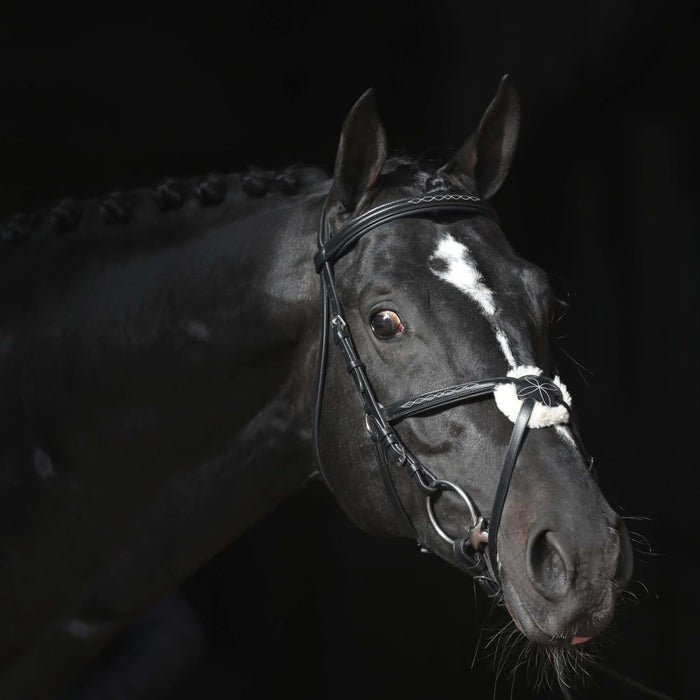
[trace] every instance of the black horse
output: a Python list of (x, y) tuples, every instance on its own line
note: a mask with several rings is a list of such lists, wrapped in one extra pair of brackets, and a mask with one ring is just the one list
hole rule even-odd
[[(370, 90), (355, 105), (344, 122), (332, 181), (311, 166), (162, 183), (152, 188), (81, 203), (63, 201), (30, 219), (6, 222), (0, 276), (4, 302), (0, 338), (0, 384), (2, 497), (1, 572), (2, 698), (46, 697), (67, 683), (141, 613), (311, 478), (322, 476), (351, 521), (377, 536), (414, 536), (421, 545), (475, 576), (490, 596), (502, 598), (521, 633), (543, 647), (569, 650), (603, 631), (631, 574), (630, 544), (623, 524), (602, 497), (575, 427), (570, 396), (553, 368), (547, 339), (552, 300), (547, 274), (512, 251), (488, 202), (506, 178), (517, 140), (520, 106), (507, 77), (472, 135), (450, 161), (438, 166), (405, 157), (388, 158), (385, 135)], [(340, 345), (319, 363), (319, 335)]]

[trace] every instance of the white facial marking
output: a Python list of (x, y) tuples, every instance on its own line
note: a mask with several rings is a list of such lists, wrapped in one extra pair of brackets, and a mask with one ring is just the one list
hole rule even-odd
[(495, 333), (496, 338), (508, 364), (511, 369), (517, 366), (508, 338), (497, 322), (495, 305), (493, 292), (487, 287), (481, 274), (468, 248), (447, 233), (440, 240), (429, 260), (439, 260), (445, 263), (447, 269), (430, 269), (436, 276), (460, 290), (475, 302), (484, 316), (488, 319)]
[(563, 425), (556, 425), (555, 429), (558, 435), (563, 438), (565, 442), (567, 442), (577, 453), (579, 450), (578, 446), (571, 433), (568, 427)]
[[(460, 290), (475, 302), (484, 316), (488, 319), (493, 329), (498, 343), (510, 369), (509, 376), (520, 376), (524, 373), (543, 374), (539, 368), (519, 366), (515, 358), (508, 338), (498, 322), (493, 292), (487, 286), (468, 248), (447, 233), (440, 240), (430, 260), (440, 260), (446, 264), (446, 269), (442, 270), (430, 269), (436, 276)], [(560, 424), (568, 420), (568, 411), (561, 406), (556, 408), (562, 415), (557, 415), (557, 420), (536, 421), (530, 420), (529, 427), (543, 427), (551, 424), (559, 436), (577, 452), (579, 448), (568, 426)], [(506, 414), (513, 413), (513, 421), (517, 413), (514, 407), (512, 411), (505, 411), (504, 406), (509, 402), (504, 399), (504, 391), (514, 385), (502, 385), (494, 391), (494, 397), (501, 410)], [(571, 397), (557, 376), (554, 381), (560, 388), (567, 404), (571, 406)], [(518, 409), (522, 402), (517, 396), (511, 399), (510, 403)]]
[(498, 328), (495, 328), (496, 336), (502, 351), (510, 368), (512, 369), (516, 368), (517, 364), (511, 349), (508, 339), (502, 329)]
[(466, 246), (454, 239), (450, 234), (446, 234), (440, 241), (437, 248), (431, 256), (431, 260), (438, 259), (446, 264), (446, 270), (432, 270), (437, 276), (457, 288), (475, 301), (486, 316), (492, 316), (495, 312), (495, 307), (491, 290), (484, 284), (482, 275), (477, 268)]

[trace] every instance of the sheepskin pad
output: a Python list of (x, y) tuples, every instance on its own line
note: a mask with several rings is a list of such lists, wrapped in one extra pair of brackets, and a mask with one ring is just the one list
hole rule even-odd
[[(552, 380), (561, 393), (563, 401), (566, 405), (561, 404), (549, 406), (544, 402), (538, 400), (536, 395), (530, 396), (535, 399), (535, 404), (528, 424), (529, 428), (541, 428), (568, 423), (569, 417), (569, 408), (571, 404), (571, 398), (568, 389), (556, 375)], [(506, 417), (513, 422), (516, 420), (524, 400), (518, 397), (518, 386), (514, 383), (505, 383), (497, 386), (494, 391), (494, 396), (497, 406)], [(543, 376), (543, 371), (535, 366), (521, 365), (508, 372), (506, 376), (515, 378), (527, 376)]]

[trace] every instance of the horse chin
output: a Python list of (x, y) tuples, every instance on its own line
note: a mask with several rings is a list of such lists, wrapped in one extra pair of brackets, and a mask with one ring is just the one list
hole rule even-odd
[(556, 610), (533, 611), (526, 604), (505, 572), (501, 571), (503, 598), (506, 607), (515, 625), (527, 639), (539, 645), (551, 647), (569, 647), (581, 645), (595, 637), (607, 627), (613, 615), (614, 607), (612, 603), (587, 615), (579, 615), (576, 620), (571, 620), (566, 615), (558, 616)]

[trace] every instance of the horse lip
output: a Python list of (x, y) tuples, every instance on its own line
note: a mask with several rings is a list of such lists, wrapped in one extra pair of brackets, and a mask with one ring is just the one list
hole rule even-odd
[[(518, 594), (513, 586), (501, 572), (503, 599), (507, 609), (518, 629), (527, 637), (534, 642), (551, 646), (577, 646), (588, 641), (597, 636), (600, 630), (584, 630), (582, 634), (574, 633), (572, 637), (561, 637), (543, 630)], [(528, 623), (523, 626), (523, 622)]]
[(539, 625), (532, 614), (522, 600), (515, 589), (502, 571), (501, 573), (504, 603), (515, 624), (522, 633), (529, 639), (537, 643), (553, 645), (551, 644), (564, 640), (559, 640), (553, 635), (544, 631)]
[(572, 639), (571, 643), (572, 645), (576, 645), (584, 643), (588, 641), (593, 637), (590, 636), (574, 636)]

